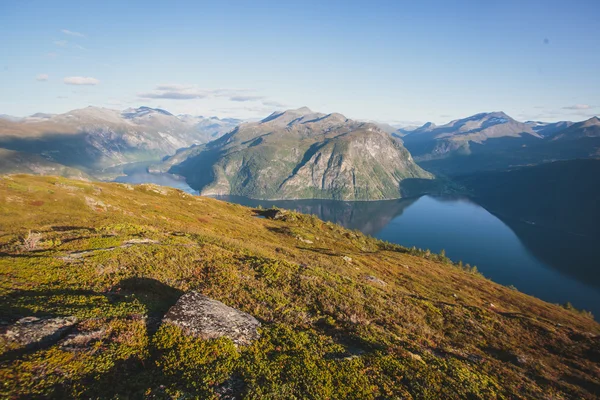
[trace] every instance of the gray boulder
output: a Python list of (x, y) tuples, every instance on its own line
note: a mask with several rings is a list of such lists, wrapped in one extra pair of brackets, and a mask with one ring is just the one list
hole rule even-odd
[(14, 324), (5, 328), (5, 330), (0, 335), (5, 340), (10, 343), (15, 343), (21, 346), (26, 347), (45, 346), (50, 345), (59, 340), (70, 332), (74, 327), (77, 322), (76, 317), (64, 317), (48, 318), (26, 317), (19, 320)]
[(205, 340), (228, 336), (236, 345), (247, 345), (260, 336), (257, 330), (261, 324), (253, 316), (212, 299), (197, 292), (189, 292), (181, 297), (165, 316), (163, 322), (179, 326), (190, 334)]

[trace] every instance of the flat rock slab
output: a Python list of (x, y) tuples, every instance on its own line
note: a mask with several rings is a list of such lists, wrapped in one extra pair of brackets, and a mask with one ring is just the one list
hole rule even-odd
[(180, 327), (190, 334), (203, 339), (212, 339), (222, 337), (229, 337), (236, 345), (247, 345), (260, 337), (257, 330), (262, 324), (251, 315), (228, 306), (219, 301), (210, 298), (197, 292), (190, 292), (180, 297), (176, 304), (166, 314), (163, 321)]
[(57, 341), (66, 335), (74, 327), (77, 322), (77, 318), (73, 317), (40, 318), (34, 317), (26, 317), (19, 320), (14, 324), (8, 327), (0, 334), (9, 342), (16, 343), (24, 347), (43, 346), (51, 344)]

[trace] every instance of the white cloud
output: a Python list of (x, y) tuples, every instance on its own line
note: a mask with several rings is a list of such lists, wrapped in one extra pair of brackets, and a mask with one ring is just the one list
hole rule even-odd
[(180, 100), (199, 99), (207, 97), (207, 94), (205, 93), (193, 91), (154, 91), (156, 92), (139, 93), (138, 97), (142, 98), (151, 99), (169, 99)]
[[(140, 93), (139, 92), (138, 97), (148, 99), (163, 99), (182, 100), (201, 99), (209, 97), (232, 97), (241, 96), (241, 93), (245, 93), (248, 90), (222, 89), (206, 89), (200, 88), (195, 85), (171, 83), (172, 84), (165, 84), (157, 85), (153, 91)], [(247, 101), (245, 100), (233, 100), (236, 101)]]
[(77, 37), (83, 38), (87, 37), (83, 34), (78, 32), (67, 30), (69, 29), (61, 29), (61, 32), (64, 34)]
[(577, 105), (567, 106), (563, 107), (563, 109), (570, 110), (587, 110), (592, 108), (590, 105), (586, 104), (575, 104)]
[(263, 105), (269, 107), (282, 108), (286, 108), (289, 106), (285, 104), (280, 102), (268, 100), (262, 102)]
[(62, 47), (66, 47), (68, 43), (68, 41), (64, 40), (56, 40), (52, 42), (57, 46)]
[(64, 81), (65, 84), (74, 85), (96, 85), (100, 83), (98, 79), (91, 77), (71, 76), (73, 77), (65, 77), (63, 81)]
[(240, 102), (255, 101), (264, 99), (264, 97), (262, 96), (258, 96), (238, 95), (234, 95), (229, 98), (231, 101)]
[(36, 76), (36, 80), (39, 81), (47, 81), (49, 79), (49, 75), (47, 74), (39, 74)]
[(193, 85), (181, 84), (164, 84), (156, 86), (156, 90), (163, 91), (180, 91), (193, 89), (194, 87)]

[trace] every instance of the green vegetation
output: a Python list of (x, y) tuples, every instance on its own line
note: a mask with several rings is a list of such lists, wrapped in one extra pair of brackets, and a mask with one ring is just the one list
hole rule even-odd
[(287, 111), (256, 123), (245, 123), (216, 141), (181, 151), (152, 169), (171, 172), (185, 177), (190, 186), (207, 195), (237, 195), (257, 199), (308, 199), (369, 200), (395, 199), (438, 189), (439, 183), (433, 181), (433, 176), (416, 165), (402, 143), (373, 125), (349, 120), (338, 114), (318, 114), (306, 109)]
[[(383, 242), (303, 214), (288, 212), (279, 220), (257, 218), (255, 210), (162, 187), (73, 181), (63, 178), (20, 175), (0, 177), (0, 316), (7, 325), (26, 316), (75, 316), (79, 319), (71, 336), (42, 348), (22, 348), (0, 335), (0, 398), (222, 398), (233, 394), (245, 398), (379, 399), (396, 398), (595, 398), (599, 395), (600, 326), (588, 315), (545, 302), (484, 279), (470, 267), (452, 262), (444, 255)], [(229, 339), (199, 340), (160, 320), (182, 293), (194, 290), (253, 315), (262, 322), (261, 338), (247, 347), (236, 347)]]

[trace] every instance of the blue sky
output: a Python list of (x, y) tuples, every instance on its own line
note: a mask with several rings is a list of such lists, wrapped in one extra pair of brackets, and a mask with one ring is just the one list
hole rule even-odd
[(596, 23), (600, 5), (599, 0), (547, 1), (309, 1), (140, 1), (60, 1), (0, 0), (0, 113), (22, 116), (37, 112), (62, 112), (91, 105), (121, 109), (141, 105), (162, 107), (172, 112), (247, 118), (262, 117), (277, 109), (305, 106), (324, 112), (340, 112), (352, 118), (401, 123), (432, 121), (439, 123), (481, 112), (502, 110), (517, 119), (582, 120), (600, 113), (600, 24)]

